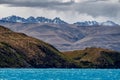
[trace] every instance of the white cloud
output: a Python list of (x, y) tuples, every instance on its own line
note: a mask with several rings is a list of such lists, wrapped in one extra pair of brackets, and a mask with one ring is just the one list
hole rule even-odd
[[(36, 0), (31, 0), (31, 3), (29, 4), (26, 2), (24, 1), (30, 1), (28, 0), (24, 0), (20, 1), (21, 0), (15, 0), (16, 2), (19, 1), (24, 3), (24, 4), (17, 6), (18, 3), (14, 3), (14, 5), (12, 1), (10, 2), (10, 0), (1, 0), (0, 2), (3, 1), (9, 1), (9, 4), (13, 5), (12, 6), (8, 6), (1, 4), (0, 7), (0, 11), (1, 17), (9, 16), (12, 15), (16, 15), (24, 17), (35, 16), (43, 16), (49, 18), (59, 17), (64, 20), (71, 23), (78, 21), (95, 20), (102, 22), (100, 21), (112, 20), (118, 22), (120, 22), (120, 3), (118, 3), (118, 0), (62, 0), (62, 3), (61, 0), (54, 0), (59, 2), (51, 2), (52, 0), (47, 0), (42, 1), (42, 2), (46, 2), (44, 6), (41, 2), (41, 1), (40, 1)], [(36, 3), (38, 1), (37, 5)], [(40, 3), (42, 4), (39, 4)]]
[(70, 2), (72, 0), (62, 0), (62, 2)]

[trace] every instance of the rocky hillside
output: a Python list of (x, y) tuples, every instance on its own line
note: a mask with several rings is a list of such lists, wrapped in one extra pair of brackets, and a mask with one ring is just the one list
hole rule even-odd
[(73, 60), (74, 62), (77, 66), (77, 67), (88, 68), (120, 68), (120, 53), (118, 52), (112, 51), (107, 49), (97, 48), (87, 48), (83, 50), (79, 50), (66, 52), (63, 54), (67, 57), (66, 58)]
[(69, 63), (65, 58), (61, 52), (60, 52), (52, 46), (47, 43), (44, 42), (28, 36), (22, 33), (17, 33), (10, 30), (4, 27), (0, 26), (0, 67), (10, 67), (8, 68), (12, 67), (12, 68), (16, 67), (20, 68), (23, 67), (30, 68), (28, 67), (39, 68), (51, 68), (55, 67), (57, 68), (66, 67), (70, 67)]

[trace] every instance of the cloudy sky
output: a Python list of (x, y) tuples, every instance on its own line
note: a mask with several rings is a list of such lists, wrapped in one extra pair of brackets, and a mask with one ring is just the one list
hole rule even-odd
[(64, 20), (70, 23), (72, 23), (78, 21), (95, 20), (100, 21), (104, 21), (108, 20), (117, 21), (115, 22), (120, 23), (120, 0), (0, 0), (0, 18), (3, 17), (12, 15), (16, 15), (27, 18), (27, 17), (32, 16), (36, 17), (39, 16), (43, 16), (49, 18), (59, 17)]

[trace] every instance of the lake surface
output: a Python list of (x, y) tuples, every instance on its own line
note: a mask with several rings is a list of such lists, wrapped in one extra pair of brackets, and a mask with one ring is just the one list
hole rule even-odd
[(120, 69), (0, 69), (0, 80), (120, 80)]

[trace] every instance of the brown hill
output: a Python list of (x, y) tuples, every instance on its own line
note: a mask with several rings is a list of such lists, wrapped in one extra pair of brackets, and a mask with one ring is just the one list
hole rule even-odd
[(86, 68), (120, 68), (120, 53), (118, 52), (113, 51), (111, 50), (99, 48), (87, 48), (83, 50), (78, 50), (74, 51), (64, 52), (64, 54), (66, 57), (67, 58), (73, 60), (75, 64), (79, 67)]
[(47, 68), (58, 67), (56, 68), (63, 67), (69, 67), (69, 63), (68, 62), (63, 55), (63, 54), (56, 49), (51, 45), (49, 44), (34, 38), (28, 36), (22, 33), (17, 33), (10, 30), (2, 26), (0, 26), (0, 67), (30, 67), (39, 68), (44, 67), (42, 68)]

